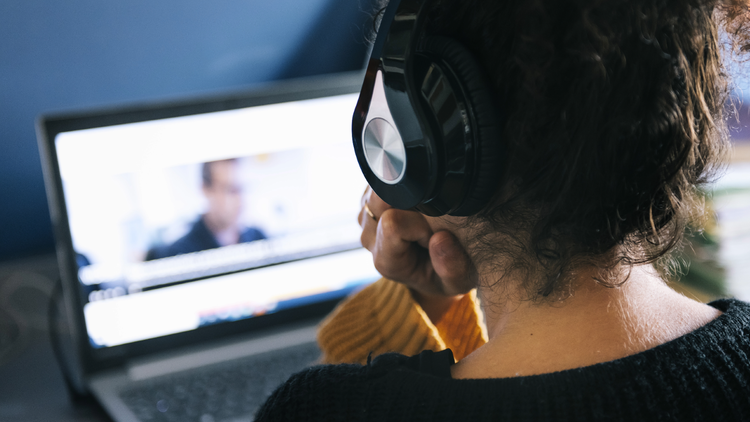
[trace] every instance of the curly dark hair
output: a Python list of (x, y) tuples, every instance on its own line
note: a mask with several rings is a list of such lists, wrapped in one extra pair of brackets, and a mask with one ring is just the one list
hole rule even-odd
[(699, 190), (715, 176), (728, 145), (724, 106), (728, 96), (728, 76), (723, 60), (732, 53), (739, 58), (750, 49), (750, 2), (706, 0), (440, 0), (429, 3), (431, 20), (426, 33), (454, 37), (472, 51), (486, 71), (497, 98), (507, 113), (503, 137), (509, 148), (504, 175), (492, 203), (468, 222), (475, 234), (472, 247), (477, 264), (502, 252), (514, 258), (501, 272), (523, 271), (530, 298), (551, 297), (580, 265), (594, 265), (600, 269), (599, 282), (611, 286), (623, 281), (612, 272), (617, 266), (656, 262), (681, 242), (688, 221), (704, 211)]

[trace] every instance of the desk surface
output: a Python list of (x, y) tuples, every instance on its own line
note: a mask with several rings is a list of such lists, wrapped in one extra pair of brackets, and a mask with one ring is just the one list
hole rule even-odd
[(75, 404), (69, 398), (64, 381), (51, 347), (47, 327), (47, 308), (50, 294), (57, 276), (57, 268), (54, 256), (44, 256), (16, 262), (0, 264), (0, 421), (9, 422), (55, 421), (60, 422), (102, 422), (111, 420), (94, 402)]
[(7, 422), (53, 421), (62, 422), (103, 422), (112, 420), (93, 402), (75, 404), (70, 400), (60, 372), (47, 339), (37, 336), (27, 343), (22, 352), (0, 367), (0, 420)]

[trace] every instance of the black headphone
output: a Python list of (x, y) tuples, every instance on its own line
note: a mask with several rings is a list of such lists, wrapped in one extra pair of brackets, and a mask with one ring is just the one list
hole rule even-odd
[(423, 29), (427, 20), (423, 0), (391, 0), (384, 13), (368, 65), (363, 85), (352, 121), (353, 142), (359, 164), (369, 185), (385, 202), (398, 209), (415, 209), (427, 215), (436, 216), (445, 214), (463, 216), (475, 214), (487, 204), (498, 186), (504, 154), (504, 146), (500, 139), (502, 124), (486, 78), (478, 62), (466, 48), (455, 40), (440, 36), (425, 36)]

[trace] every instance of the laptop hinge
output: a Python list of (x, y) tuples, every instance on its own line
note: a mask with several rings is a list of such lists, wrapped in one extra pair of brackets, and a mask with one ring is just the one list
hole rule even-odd
[(224, 362), (239, 358), (315, 341), (316, 325), (286, 331), (276, 334), (251, 339), (182, 354), (175, 356), (159, 358), (151, 358), (146, 361), (134, 362), (128, 365), (127, 372), (130, 379), (137, 381), (213, 364)]

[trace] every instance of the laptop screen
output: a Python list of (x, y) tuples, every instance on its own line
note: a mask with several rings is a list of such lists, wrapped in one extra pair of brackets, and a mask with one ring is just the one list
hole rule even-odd
[(87, 335), (93, 348), (105, 348), (192, 330), (204, 326), (240, 320), (342, 296), (378, 278), (370, 254), (359, 246), (358, 201), (366, 184), (353, 156), (349, 126), (357, 95), (347, 94), (154, 120), (60, 132), (54, 139), (66, 214), (77, 266)]

